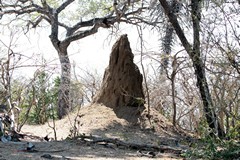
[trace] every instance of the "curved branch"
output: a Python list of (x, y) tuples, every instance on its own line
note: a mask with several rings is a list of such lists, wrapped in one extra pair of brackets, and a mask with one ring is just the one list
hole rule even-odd
[(58, 14), (62, 11), (69, 5), (76, 0), (68, 0), (66, 1), (62, 4), (62, 5), (58, 7), (56, 11)]
[[(108, 23), (112, 25), (116, 22), (117, 22), (117, 16), (112, 16), (113, 13), (111, 12), (112, 13), (102, 18), (95, 18), (85, 21), (80, 21), (77, 23), (72, 27), (67, 30), (67, 36), (71, 36), (75, 33), (74, 32), (83, 27), (90, 27), (96, 24), (98, 24), (102, 23), (104, 19), (107, 19)], [(125, 17), (126, 19), (127, 16), (134, 15), (138, 14), (142, 12), (142, 10), (147, 9), (147, 7), (142, 7), (134, 11), (127, 13), (122, 17)], [(124, 20), (119, 20), (122, 21)]]
[(3, 4), (2, 9), (10, 8), (11, 9), (3, 10), (1, 13), (1, 15), (8, 14), (17, 14), (15, 15), (29, 14), (35, 12), (42, 14), (47, 15), (49, 14), (47, 10), (36, 4), (31, 4), (26, 6), (16, 5), (4, 5)]
[(71, 36), (67, 37), (66, 39), (61, 42), (64, 43), (68, 43), (66, 44), (73, 42), (71, 41), (75, 41), (83, 38), (93, 34), (97, 33), (98, 29), (98, 28), (103, 27), (102, 24), (98, 24), (100, 23), (96, 24), (91, 28), (91, 29), (83, 31), (80, 31)]

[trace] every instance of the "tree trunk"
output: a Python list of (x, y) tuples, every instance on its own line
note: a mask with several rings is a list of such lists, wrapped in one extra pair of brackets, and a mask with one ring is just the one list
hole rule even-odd
[(183, 31), (180, 26), (176, 16), (172, 11), (171, 13), (171, 8), (166, 0), (159, 0), (164, 10), (164, 11), (175, 30), (182, 44), (192, 60), (197, 80), (197, 85), (199, 89), (201, 96), (205, 113), (205, 116), (207, 120), (209, 127), (215, 131), (218, 136), (222, 137), (224, 134), (223, 130), (221, 129), (219, 124), (217, 120), (217, 118), (213, 105), (211, 97), (208, 86), (203, 63), (200, 54), (200, 40), (199, 36), (200, 28), (199, 21), (200, 23), (200, 1), (194, 0), (190, 1), (192, 2), (191, 7), (192, 5), (192, 21), (193, 25), (194, 39), (193, 46), (189, 43)]
[(66, 115), (67, 115), (70, 109), (70, 103), (69, 98), (70, 92), (70, 88), (71, 70), (71, 66), (67, 51), (67, 46), (65, 46), (58, 49), (58, 54), (61, 66), (61, 78), (58, 95), (58, 112), (57, 114), (59, 119), (61, 119)]
[(171, 89), (172, 93), (172, 97), (173, 109), (173, 118), (172, 116), (173, 120), (173, 126), (176, 126), (176, 121), (177, 113), (177, 109), (175, 99), (175, 79), (176, 78), (172, 79), (171, 84), (172, 82), (172, 91)]
[(175, 98), (176, 97), (175, 90), (175, 79), (177, 72), (177, 61), (176, 54), (173, 58), (172, 66), (173, 72), (172, 70), (170, 81), (171, 79), (171, 86), (172, 96), (173, 112), (173, 125), (176, 126), (177, 112), (177, 108)]
[(58, 105), (57, 114), (59, 119), (61, 119), (66, 115), (67, 115), (70, 109), (70, 102), (69, 98), (70, 92), (70, 86), (71, 70), (71, 66), (70, 61), (68, 55), (67, 49), (70, 44), (70, 41), (59, 41), (58, 38), (58, 28), (57, 24), (58, 20), (56, 19), (58, 18), (55, 14), (55, 21), (53, 21), (52, 28), (52, 32), (50, 36), (49, 36), (54, 47), (57, 50), (61, 66), (61, 74), (59, 90), (58, 95)]
[(203, 62), (201, 58), (200, 49), (200, 29), (201, 9), (201, 0), (191, 0), (191, 6), (192, 8), (191, 12), (193, 27), (193, 39), (194, 37), (193, 43), (193, 47), (192, 52), (188, 52), (192, 60), (195, 72), (195, 74), (197, 78), (197, 85), (200, 91), (201, 96), (205, 113), (206, 118), (209, 126), (214, 131), (217, 136), (221, 137), (225, 134), (224, 133), (220, 126), (218, 119), (216, 115), (211, 96), (209, 90), (207, 81)]
[(58, 118), (61, 119), (66, 115), (67, 115), (70, 109), (71, 109), (70, 104), (69, 96), (70, 94), (70, 86), (71, 70), (71, 66), (69, 58), (67, 53), (67, 49), (64, 50), (66, 51), (60, 52), (58, 53), (61, 65), (61, 79), (59, 88), (58, 99)]
[(219, 137), (222, 137), (224, 134), (223, 130), (222, 130), (218, 121), (217, 118), (215, 111), (213, 107), (213, 104), (211, 96), (209, 90), (204, 68), (202, 60), (198, 56), (194, 58), (197, 59), (199, 59), (194, 62), (193, 63), (195, 70), (195, 74), (197, 78), (197, 85), (199, 89), (201, 97), (203, 104), (205, 115), (206, 119), (208, 124), (211, 129), (215, 130)]

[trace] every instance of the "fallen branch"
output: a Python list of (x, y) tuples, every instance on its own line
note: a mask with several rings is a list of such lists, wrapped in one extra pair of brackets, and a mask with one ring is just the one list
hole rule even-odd
[(104, 138), (93, 136), (80, 135), (79, 139), (86, 142), (96, 144), (107, 146), (111, 146), (114, 145), (118, 148), (125, 149), (130, 149), (144, 151), (148, 151), (164, 153), (173, 153), (177, 155), (179, 155), (182, 153), (182, 149), (169, 146), (165, 145), (160, 145), (158, 146), (146, 144), (140, 144), (134, 143), (124, 142), (120, 140), (115, 138), (116, 139), (110, 138)]

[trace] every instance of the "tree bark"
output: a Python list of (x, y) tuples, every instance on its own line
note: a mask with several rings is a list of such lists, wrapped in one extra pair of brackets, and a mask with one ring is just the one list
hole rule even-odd
[(59, 119), (61, 119), (66, 115), (67, 115), (70, 109), (69, 97), (70, 93), (70, 86), (71, 70), (71, 66), (70, 61), (68, 55), (67, 49), (71, 41), (67, 41), (65, 38), (65, 41), (60, 41), (58, 38), (58, 14), (59, 12), (53, 10), (52, 16), (51, 31), (51, 35), (49, 36), (54, 47), (57, 50), (61, 66), (61, 74), (59, 90), (58, 97), (58, 110), (57, 114)]
[(174, 58), (172, 64), (172, 69), (173, 69), (170, 80), (171, 80), (171, 88), (172, 86), (171, 90), (172, 92), (172, 96), (173, 112), (173, 125), (176, 126), (177, 112), (177, 108), (175, 98), (176, 97), (175, 90), (175, 79), (177, 72), (177, 61), (176, 56), (172, 57)]
[(200, 28), (199, 21), (200, 23), (200, 4), (201, 0), (193, 0), (191, 1), (192, 11), (192, 19), (193, 25), (194, 39), (193, 46), (189, 43), (183, 31), (180, 26), (176, 16), (172, 11), (171, 13), (171, 8), (166, 0), (159, 0), (164, 10), (164, 11), (175, 30), (182, 44), (192, 60), (197, 80), (197, 86), (199, 89), (201, 96), (205, 113), (205, 116), (208, 124), (211, 129), (221, 138), (224, 134), (223, 130), (220, 128), (215, 111), (213, 107), (212, 99), (210, 94), (206, 77), (204, 67), (204, 65), (200, 55), (200, 40), (199, 36)]
[[(58, 95), (58, 103), (57, 114), (59, 119), (61, 119), (66, 115), (67, 115), (71, 108), (69, 97), (70, 93), (70, 89), (71, 71), (71, 66), (68, 54), (67, 49), (70, 43), (71, 42), (63, 42), (59, 41), (56, 35), (56, 33), (54, 35), (53, 32), (50, 37), (52, 43), (56, 50), (57, 50), (60, 62), (61, 68), (61, 74), (59, 90)], [(56, 29), (54, 30), (56, 31)]]
[(195, 74), (197, 78), (197, 86), (199, 89), (201, 97), (203, 104), (205, 115), (207, 122), (210, 128), (214, 130), (216, 135), (217, 134), (220, 138), (224, 136), (224, 133), (220, 126), (219, 122), (218, 122), (216, 114), (214, 109), (212, 99), (209, 90), (204, 68), (202, 60), (201, 61), (200, 57), (196, 58), (195, 56), (196, 61), (194, 62), (193, 63), (195, 71)]
[(60, 61), (61, 67), (61, 79), (59, 88), (58, 99), (58, 118), (61, 119), (63, 118), (63, 116), (67, 115), (71, 108), (70, 103), (69, 97), (70, 93), (70, 86), (71, 70), (71, 66), (69, 58), (67, 53), (67, 49), (65, 47), (64, 51), (58, 53)]

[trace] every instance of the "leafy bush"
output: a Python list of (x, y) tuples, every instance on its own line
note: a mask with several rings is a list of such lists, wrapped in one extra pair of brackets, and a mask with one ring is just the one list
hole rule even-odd
[(39, 71), (35, 76), (28, 88), (23, 91), (22, 94), (24, 98), (19, 106), (21, 108), (21, 112), (19, 116), (19, 123), (23, 125), (26, 121), (28, 124), (44, 124), (49, 119), (56, 119), (57, 117), (57, 105), (58, 87), (57, 80), (53, 81), (53, 83), (50, 83), (48, 74), (43, 71)]
[(183, 156), (190, 159), (199, 159), (218, 160), (230, 160), (236, 159), (240, 157), (240, 142), (235, 141), (231, 140), (229, 141), (225, 140), (221, 140), (217, 138), (214, 138), (209, 136), (205, 138), (200, 140), (199, 142), (195, 143), (195, 146), (185, 153), (184, 152)]
[(207, 124), (205, 119), (201, 119), (200, 124), (199, 122), (198, 130), (197, 130), (201, 138), (199, 141), (195, 142), (187, 152), (182, 155), (185, 157), (191, 159), (199, 159), (220, 160), (230, 160), (236, 159), (240, 157), (240, 142), (236, 140), (239, 140), (240, 129), (240, 125), (236, 125), (235, 127), (231, 129), (228, 136), (227, 137), (231, 140), (227, 140), (221, 139), (211, 135), (212, 131), (209, 128)]
[(235, 139), (240, 140), (240, 121), (237, 121), (235, 127), (230, 128), (230, 130), (227, 136), (231, 139)]

